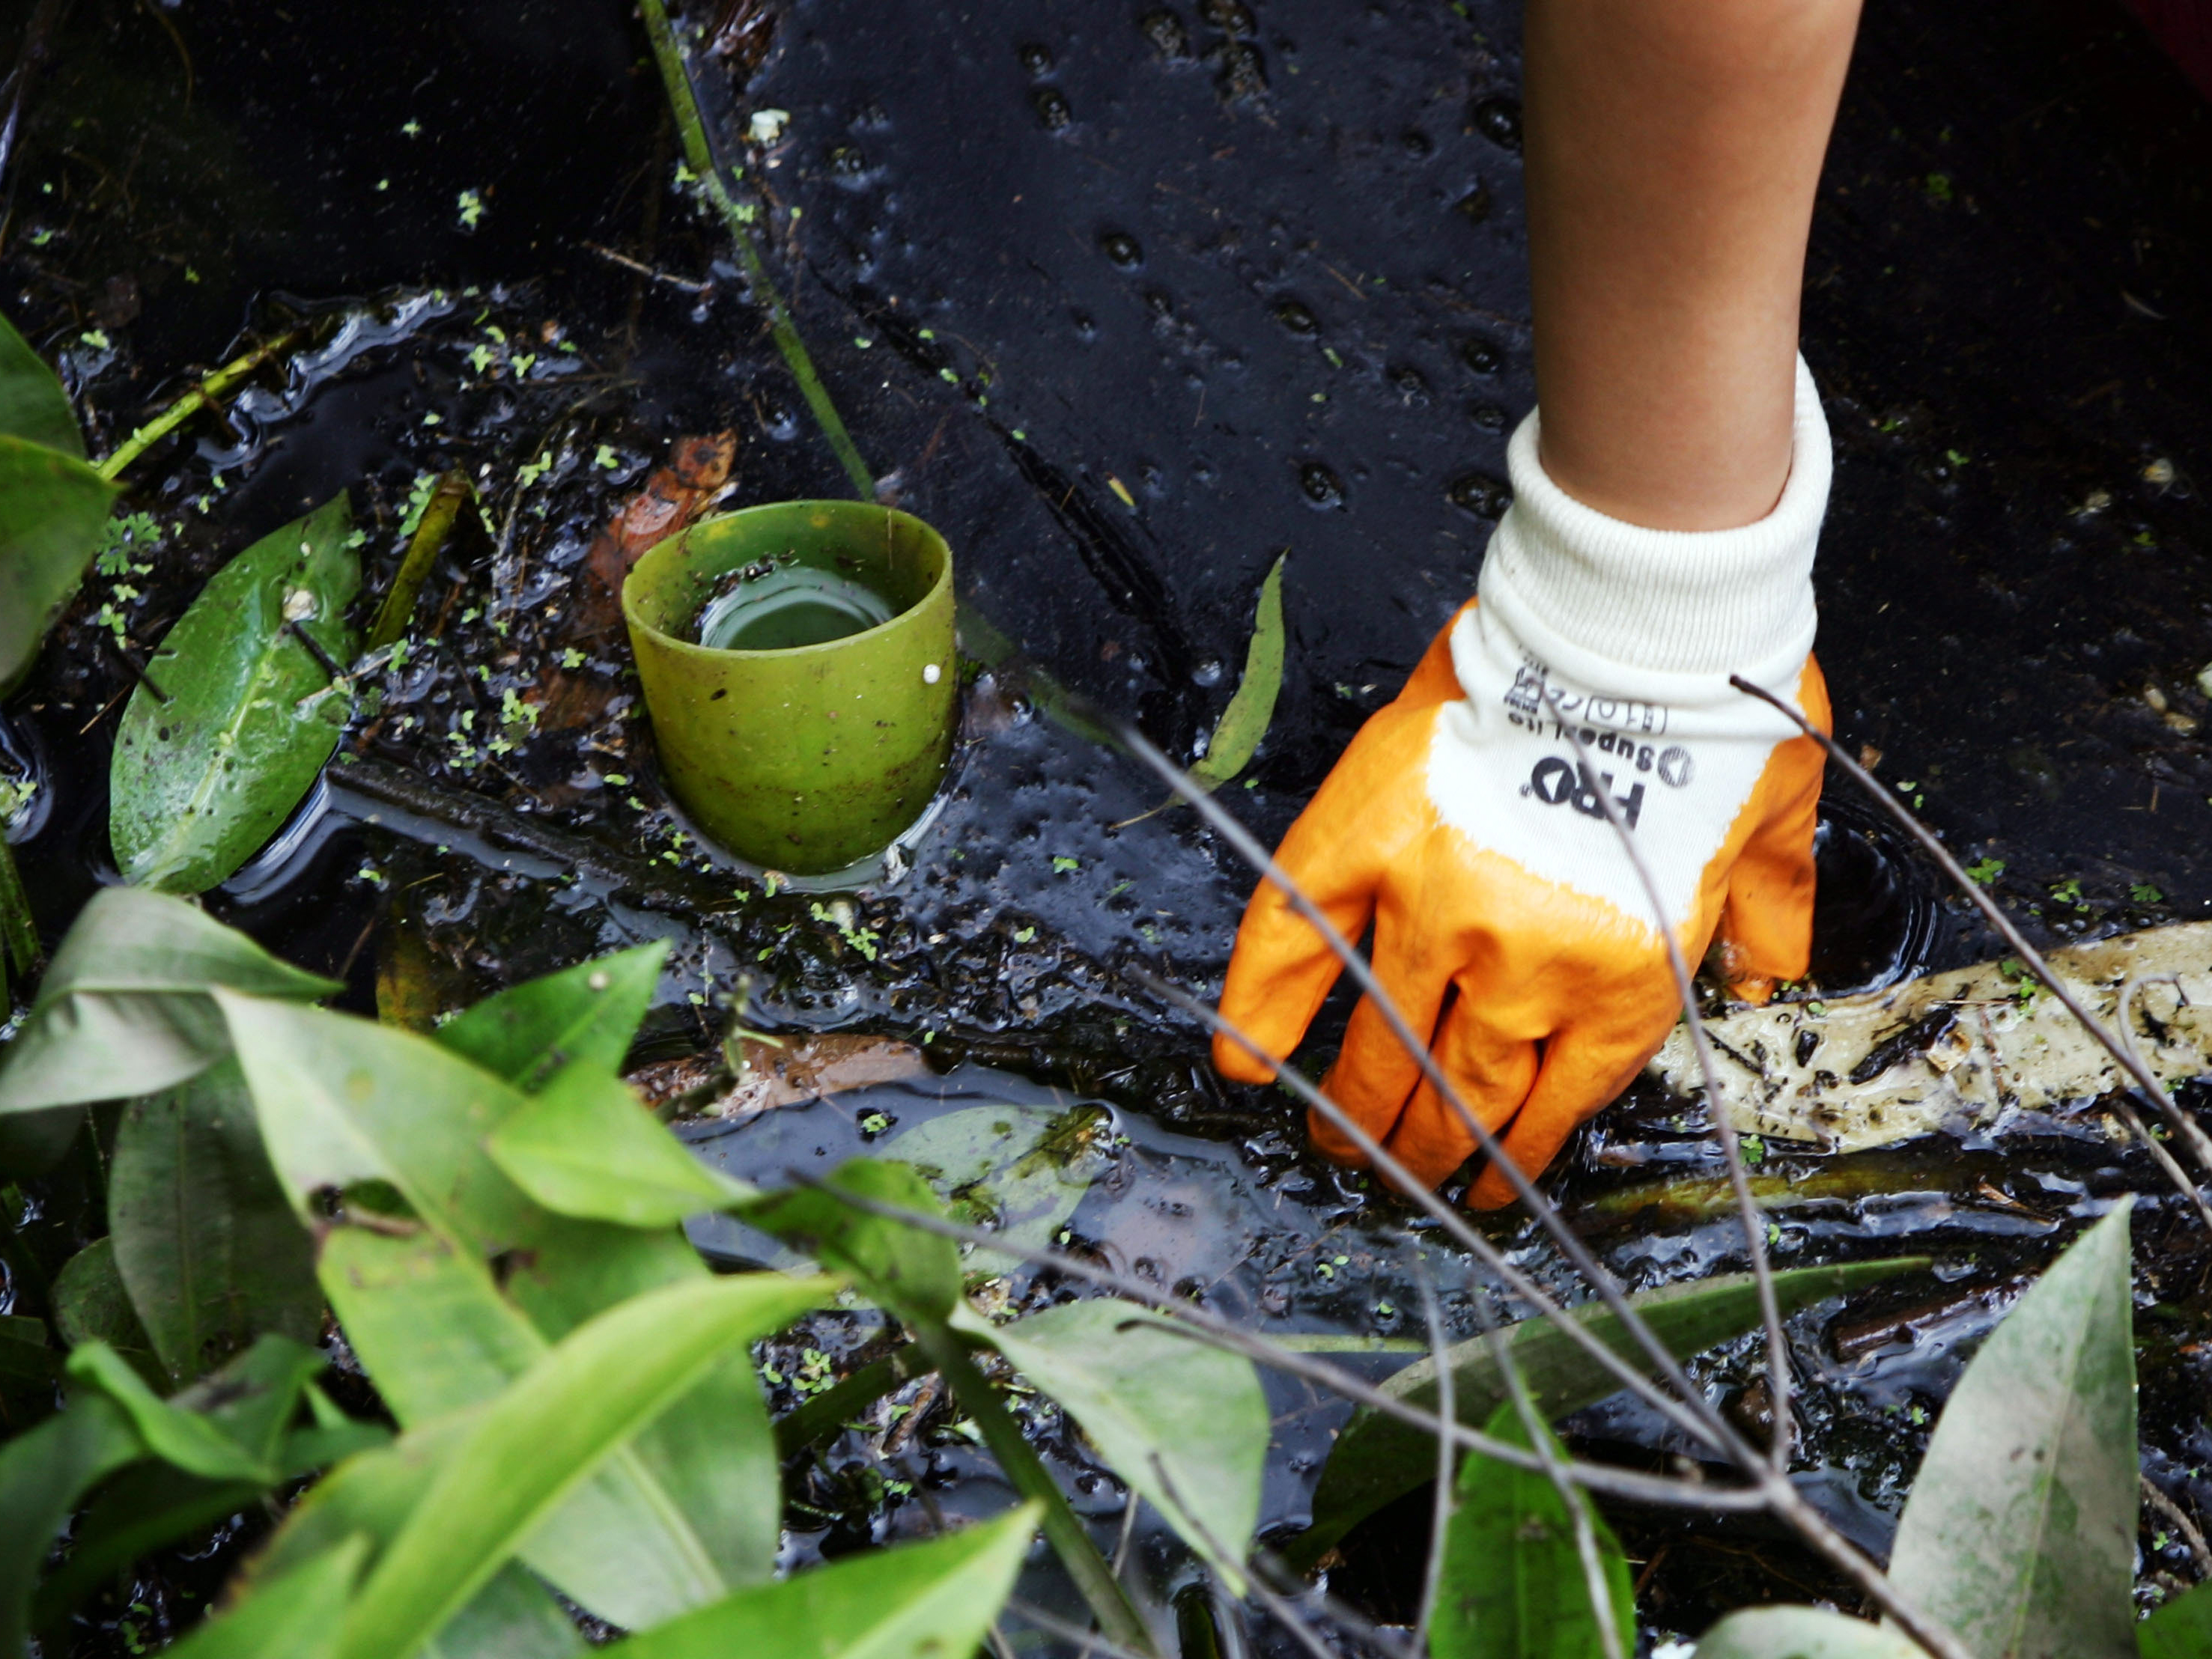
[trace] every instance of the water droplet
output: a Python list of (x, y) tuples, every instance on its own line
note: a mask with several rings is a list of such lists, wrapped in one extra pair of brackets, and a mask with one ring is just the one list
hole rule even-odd
[(1431, 140), (1425, 133), (1417, 129), (1408, 129), (1400, 136), (1401, 147), (1407, 155), (1418, 158), (1431, 155), (1434, 147)]
[(1319, 462), (1309, 462), (1301, 466), (1299, 477), (1300, 487), (1310, 501), (1321, 507), (1338, 507), (1343, 504), (1344, 494), (1342, 481), (1329, 467)]
[(1032, 76), (1041, 76), (1050, 72), (1055, 65), (1052, 52), (1042, 43), (1024, 43), (1017, 51), (1023, 69)]
[(1311, 336), (1318, 332), (1320, 324), (1314, 313), (1297, 299), (1285, 298), (1277, 303), (1273, 311), (1274, 319), (1289, 331), (1300, 336)]
[(1468, 473), (1453, 481), (1447, 490), (1448, 499), (1454, 504), (1483, 520), (1496, 520), (1503, 515), (1513, 499), (1507, 484), (1481, 473)]
[(1248, 36), (1256, 33), (1256, 21), (1252, 12), (1239, 0), (1200, 0), (1200, 10), (1202, 19), (1213, 27), (1233, 35)]
[(1429, 402), (1430, 390), (1426, 379), (1419, 370), (1410, 366), (1401, 366), (1387, 371), (1389, 381), (1409, 406), (1424, 406)]
[(1508, 416), (1504, 410), (1492, 404), (1482, 403), (1474, 405), (1470, 411), (1470, 419), (1479, 429), (1493, 433), (1501, 431), (1506, 427)]
[(1490, 193), (1483, 184), (1478, 182), (1454, 204), (1456, 210), (1472, 223), (1480, 224), (1488, 218), (1492, 206)]
[(1504, 352), (1495, 342), (1479, 337), (1468, 339), (1460, 349), (1462, 359), (1475, 374), (1485, 376), (1496, 375), (1504, 366)]
[(1225, 671), (1224, 663), (1219, 659), (1207, 659), (1196, 665), (1190, 673), (1193, 683), (1201, 688), (1209, 689), (1221, 683)]
[(1518, 152), (1522, 143), (1521, 103), (1501, 94), (1478, 100), (1470, 110), (1470, 123), (1474, 130), (1502, 148)]
[(1141, 16), (1138, 24), (1141, 32), (1163, 57), (1170, 60), (1186, 60), (1190, 55), (1188, 30), (1182, 18), (1172, 10), (1164, 7), (1149, 10)]
[(1073, 121), (1072, 109), (1066, 97), (1057, 88), (1047, 86), (1036, 88), (1032, 94), (1031, 102), (1041, 124), (1047, 131), (1056, 131), (1065, 130)]
[(1133, 236), (1121, 232), (1108, 232), (1100, 236), (1099, 246), (1110, 262), (1121, 269), (1132, 269), (1141, 264), (1144, 257), (1141, 246)]

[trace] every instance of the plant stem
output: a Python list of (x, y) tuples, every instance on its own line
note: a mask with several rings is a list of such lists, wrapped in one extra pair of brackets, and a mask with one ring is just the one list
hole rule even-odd
[(641, 11), (683, 143), (687, 163), (730, 232), (750, 283), (769, 312), (773, 337), (824, 436), (863, 501), (875, 500), (874, 481), (818, 375), (784, 300), (770, 278), (750, 226), (756, 210), (734, 202), (725, 185), (689, 76), (682, 48), (661, 0), (641, 0)]
[(228, 396), (242, 379), (307, 338), (307, 329), (291, 330), (212, 373), (152, 421), (137, 429), (94, 470), (110, 483), (155, 444), (201, 410), (211, 407)]
[(10, 976), (23, 977), (34, 971), (42, 954), (25, 890), (10, 847), (0, 834), (0, 993), (3, 993)]
[(1000, 1401), (973, 1363), (964, 1346), (949, 1327), (935, 1322), (917, 1327), (918, 1340), (983, 1437), (985, 1443), (1019, 1494), (1043, 1503), (1042, 1528), (1110, 1641), (1148, 1656), (1157, 1652), (1150, 1632), (1059, 1488)]
[(786, 1459), (836, 1434), (852, 1416), (926, 1370), (911, 1349), (901, 1349), (862, 1366), (829, 1389), (800, 1404), (775, 1424), (779, 1456)]
[(372, 651), (393, 643), (408, 629), (422, 586), (435, 558), (445, 545), (463, 504), (473, 495), (472, 487), (465, 472), (456, 467), (440, 477), (424, 507), (391, 587), (378, 611), (368, 635), (364, 648)]

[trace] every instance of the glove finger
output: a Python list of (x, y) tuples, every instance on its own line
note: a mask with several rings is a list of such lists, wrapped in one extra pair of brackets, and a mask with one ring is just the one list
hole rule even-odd
[[(1352, 1012), (1339, 1055), (1322, 1084), (1325, 1093), (1376, 1141), (1387, 1142), (1395, 1129), (1420, 1077), (1419, 1058), (1407, 1050), (1371, 997), (1363, 996)], [(1431, 1041), (1451, 984), (1447, 966), (1459, 959), (1449, 941), (1435, 937), (1425, 907), (1401, 905), (1387, 894), (1377, 917), (1373, 960), (1376, 975), (1407, 1025), (1419, 1040)], [(1364, 1168), (1368, 1160), (1358, 1144), (1319, 1111), (1309, 1111), (1310, 1132), (1316, 1149), (1337, 1162)]]
[[(1802, 978), (1809, 963), (1815, 880), (1813, 848), (1826, 754), (1813, 739), (1802, 737), (1778, 744), (1759, 780), (1748, 807), (1757, 823), (1731, 869), (1718, 929), (1732, 991), (1750, 1000), (1765, 1002), (1775, 981)], [(1798, 690), (1800, 705), (1817, 727), (1826, 730), (1830, 711), (1820, 669), (1809, 659)]]
[[(1387, 858), (1407, 838), (1401, 819), (1419, 796), (1405, 781), (1418, 775), (1427, 726), (1422, 720), (1390, 720), (1387, 709), (1360, 732), (1276, 851), (1276, 863), (1346, 939), (1357, 940), (1367, 927)], [(1219, 1003), (1224, 1018), (1279, 1062), (1296, 1047), (1340, 971), (1338, 960), (1319, 933), (1294, 908), (1288, 893), (1271, 881), (1261, 883), (1246, 908)], [(1214, 1064), (1224, 1075), (1247, 1082), (1267, 1082), (1274, 1073), (1229, 1037), (1218, 1035), (1213, 1042)]]
[[(1462, 982), (1444, 1014), (1432, 1048), (1433, 1054), (1467, 1110), (1493, 1133), (1515, 1116), (1540, 1075), (1540, 1053), (1535, 1028), (1522, 1029), (1513, 1016), (1528, 1012), (1518, 998), (1511, 1006)], [(1424, 1074), (1387, 1143), (1390, 1152), (1429, 1189), (1441, 1185), (1477, 1148), (1477, 1138), (1458, 1110)]]
[[(1575, 1127), (1618, 1097), (1671, 1030), (1677, 1011), (1670, 976), (1663, 965), (1654, 963), (1652, 971), (1595, 1002), (1605, 1010), (1604, 1018), (1563, 1027), (1545, 1043), (1541, 1066), (1522, 1107), (1502, 1139), (1501, 1150), (1531, 1181), (1542, 1175)], [(1506, 1176), (1495, 1166), (1486, 1168), (1466, 1197), (1470, 1208), (1500, 1208), (1516, 1197)]]

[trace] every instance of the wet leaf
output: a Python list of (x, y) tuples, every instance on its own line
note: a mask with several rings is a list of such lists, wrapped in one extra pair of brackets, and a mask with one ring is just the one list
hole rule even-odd
[(150, 1454), (178, 1468), (206, 1479), (270, 1485), (277, 1476), (272, 1462), (247, 1450), (210, 1419), (167, 1402), (155, 1394), (137, 1370), (106, 1343), (93, 1340), (76, 1346), (64, 1368), (77, 1388), (102, 1395), (123, 1412)]
[[(557, 1217), (536, 1206), (488, 1157), (483, 1143), (528, 1097), (428, 1039), (368, 1021), (219, 993), (273, 1164), (292, 1205), (307, 1217), (327, 1188), (343, 1194), (342, 1218), (361, 1206), (361, 1224), (324, 1225), (318, 1276), (356, 1351), (397, 1417), (410, 1427), (493, 1398), (562, 1335), (599, 1311), (650, 1288), (712, 1278), (678, 1229), (647, 1232)], [(748, 1358), (735, 1355), (608, 1462), (528, 1543), (526, 1562), (595, 1613), (632, 1629), (645, 1626), (769, 1575), (779, 1541), (773, 1432)]]
[(1924, 1650), (1894, 1631), (1817, 1607), (1784, 1606), (1751, 1609), (1730, 1614), (1710, 1629), (1695, 1648), (1695, 1659), (1925, 1659)]
[(121, 724), (111, 769), (110, 836), (121, 872), (131, 883), (181, 893), (201, 892), (234, 874), (273, 835), (311, 788), (336, 746), (351, 702), (298, 634), (307, 634), (334, 663), (351, 661), (356, 640), (344, 612), (361, 580), (347, 497), (342, 494), (310, 515), (286, 525), (238, 555), (216, 573), (152, 655), (150, 676), (134, 690)]
[(119, 1121), (109, 1181), (109, 1215), (117, 1267), (155, 1352), (176, 1382), (191, 1381), (266, 1333), (313, 1341), (319, 1333), (322, 1304), (309, 1237), (295, 1221), (268, 1165), (249, 1097), (234, 1059), (228, 1059), (184, 1084), (128, 1103)]
[(755, 1189), (704, 1165), (647, 1112), (621, 1079), (588, 1061), (570, 1065), (501, 1125), (487, 1143), (492, 1159), (529, 1195), (556, 1213), (646, 1228), (677, 1225), (687, 1216), (757, 1198)]
[(2140, 1659), (2203, 1659), (2212, 1653), (2212, 1585), (2202, 1584), (2158, 1607), (2135, 1629)]
[(883, 1144), (884, 1154), (914, 1166), (960, 1218), (972, 1224), (992, 1226), (1018, 1243), (1042, 1243), (1053, 1237), (1077, 1207), (1093, 1179), (1109, 1165), (1098, 1143), (1111, 1133), (1111, 1117), (1099, 1107), (1080, 1105), (1059, 1113), (1003, 1106), (981, 1106), (954, 1111), (901, 1133)]
[(939, 1216), (943, 1209), (920, 1176), (904, 1163), (856, 1158), (839, 1166), (821, 1188), (796, 1188), (758, 1200), (740, 1212), (756, 1226), (796, 1246), (833, 1270), (850, 1274), (861, 1293), (913, 1321), (942, 1323), (960, 1301), (962, 1282), (957, 1248), (952, 1240), (842, 1204), (836, 1195), (841, 1189), (878, 1204)]
[(121, 1354), (148, 1379), (167, 1384), (167, 1376), (137, 1317), (116, 1265), (112, 1237), (103, 1237), (85, 1247), (64, 1264), (54, 1284), (54, 1321), (64, 1341), (73, 1348), (89, 1344), (102, 1344)]
[(143, 1448), (127, 1418), (107, 1400), (95, 1396), (73, 1401), (69, 1407), (0, 1446), (0, 1653), (13, 1658), (25, 1650), (32, 1597), (41, 1568), (58, 1532), (87, 1492), (104, 1476), (143, 1455)]
[(670, 1285), (623, 1303), (571, 1332), (484, 1410), (439, 1467), (431, 1485), (377, 1563), (348, 1611), (340, 1652), (353, 1659), (407, 1652), (457, 1612), (604, 1458), (697, 1384), (726, 1352), (770, 1334), (798, 1315), (826, 1301), (836, 1282), (763, 1273)]
[[(1434, 1477), (1434, 1440), (1414, 1427), (1363, 1409), (1353, 1416), (1332, 1450), (1315, 1494), (1312, 1526), (1289, 1544), (1285, 1553), (1297, 1565), (1310, 1565), (1352, 1527), (1384, 1504)], [(1729, 1275), (1662, 1287), (1629, 1297), (1670, 1352), (1686, 1358), (1757, 1327), (1761, 1318), (1755, 1282), (1749, 1275)], [(1546, 1319), (1530, 1319), (1507, 1328), (1512, 1352), (1539, 1410), (1552, 1421), (1619, 1391), (1616, 1378)], [(1924, 1257), (1788, 1271), (1774, 1276), (1783, 1313), (1926, 1266)], [(1469, 1426), (1480, 1425), (1508, 1395), (1484, 1339), (1476, 1338), (1448, 1349), (1454, 1372), (1456, 1415)], [(1391, 1395), (1433, 1410), (1437, 1402), (1433, 1358), (1422, 1358), (1381, 1384)], [(1618, 1355), (1641, 1363), (1641, 1350), (1601, 1304), (1592, 1302), (1573, 1314)]]
[(222, 1610), (165, 1650), (177, 1659), (323, 1659), (337, 1651), (342, 1630), (333, 1611), (343, 1607), (368, 1551), (367, 1540), (349, 1539)]
[(1251, 1362), (1184, 1335), (1169, 1322), (1128, 1304), (1103, 1298), (1070, 1303), (1000, 1327), (962, 1319), (958, 1326), (989, 1340), (1026, 1376), (1072, 1415), (1117, 1477), (1154, 1505), (1194, 1550), (1212, 1564), (1233, 1594), (1243, 1594), (1243, 1565), (1256, 1524), (1270, 1425), (1265, 1396)]
[[(1429, 1646), (1434, 1659), (1600, 1659), (1606, 1650), (1575, 1536), (1575, 1522), (1555, 1486), (1545, 1474), (1470, 1452), (1460, 1466), (1456, 1508), (1447, 1528), (1441, 1583)], [(1592, 1526), (1622, 1652), (1636, 1651), (1632, 1579), (1620, 1547), (1584, 1494), (1576, 1493)], [(1484, 1427), (1494, 1438), (1526, 1448), (1534, 1443), (1510, 1401), (1497, 1408)], [(1539, 1425), (1562, 1462), (1565, 1449)]]
[(1206, 752), (1190, 767), (1190, 775), (1209, 791), (1234, 778), (1251, 759), (1270, 725), (1279, 690), (1285, 662), (1285, 634), (1280, 592), (1286, 553), (1274, 562), (1262, 585), (1243, 678), (1214, 729)]
[(0, 434), (45, 447), (81, 461), (86, 457), (77, 419), (58, 379), (18, 331), (3, 318), (0, 318)]
[(878, 1036), (843, 1033), (823, 1033), (777, 1039), (774, 1045), (756, 1038), (744, 1040), (739, 1050), (743, 1064), (737, 1081), (710, 1109), (718, 1117), (742, 1117), (847, 1091), (933, 1074), (920, 1048), (911, 1043)]
[(439, 553), (443, 550), (463, 507), (475, 501), (475, 491), (465, 471), (457, 468), (444, 473), (436, 482), (410, 536), (404, 555), (370, 627), (363, 646), (372, 651), (393, 643), (409, 632), (421, 590)]
[(0, 435), (0, 693), (12, 689), (32, 662), (47, 629), (78, 587), (84, 569), (93, 556), (117, 491), (82, 460), (18, 437)]
[(206, 994), (216, 985), (263, 997), (311, 1001), (341, 991), (343, 985), (304, 972), (276, 959), (245, 934), (218, 923), (192, 903), (135, 888), (111, 887), (97, 891), (76, 918), (43, 980), (37, 1000), (0, 1071), (0, 1114), (149, 1094), (191, 1078), (230, 1053), (228, 1030)]
[(434, 1032), (440, 1044), (528, 1093), (571, 1062), (586, 1062), (610, 1073), (619, 1069), (648, 1006), (669, 945), (663, 940), (609, 955), (510, 988), (477, 1003)]
[(1038, 1506), (1032, 1502), (987, 1522), (922, 1542), (866, 1553), (735, 1595), (655, 1630), (641, 1632), (605, 1650), (610, 1659), (695, 1659), (720, 1654), (774, 1655), (784, 1659), (944, 1659), (975, 1652), (1010, 1592), (1038, 1523)]
[(2069, 1247), (1988, 1337), (1952, 1393), (1929, 1445), (1897, 1532), (1890, 1572), (1899, 1589), (1986, 1659), (2124, 1659), (2136, 1651), (2131, 1597), (2138, 1514), (2138, 1468), (2130, 1267), (2130, 1200), (2125, 1200)]

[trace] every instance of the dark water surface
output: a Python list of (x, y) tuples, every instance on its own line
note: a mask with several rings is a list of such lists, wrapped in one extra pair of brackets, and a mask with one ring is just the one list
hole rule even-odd
[[(1111, 1259), (1279, 1331), (1409, 1336), (1417, 1255), (1444, 1284), (1455, 1334), (1471, 1329), (1464, 1267), (1401, 1210), (1310, 1158), (1282, 1096), (1224, 1086), (1130, 969), (1215, 985), (1247, 880), (1193, 822), (1133, 766), (1040, 714), (1048, 674), (1188, 755), (1234, 690), (1261, 579), (1285, 550), (1288, 664), (1274, 729), (1225, 799), (1273, 836), (1471, 587), (1503, 491), (1504, 436), (1533, 400), (1518, 161), (1517, 9), (1500, 3), (909, 3), (736, 7), (707, 84), (818, 367), (874, 472), (956, 548), (963, 601), (1018, 648), (975, 685), (946, 800), (896, 867), (836, 903), (760, 884), (693, 838), (659, 793), (620, 641), (578, 597), (590, 538), (679, 434), (735, 430), (734, 505), (848, 491), (717, 233), (672, 187), (678, 154), (635, 21), (603, 0), (326, 6), (76, 0), (29, 94), (5, 192), (0, 306), (63, 366), (102, 452), (203, 368), (294, 319), (322, 319), (313, 348), (137, 465), (134, 500), (165, 526), (151, 576), (96, 577), (0, 728), (6, 763), (46, 784), (18, 848), (51, 940), (111, 866), (102, 823), (113, 701), (131, 685), (101, 608), (143, 655), (224, 556), (340, 487), (353, 489), (373, 592), (388, 582), (415, 480), (458, 465), (479, 480), (489, 521), (456, 542), (425, 589), (418, 650), (299, 818), (210, 908), (349, 986), (349, 1006), (449, 1006), (590, 952), (661, 935), (676, 942), (641, 1060), (708, 1046), (740, 996), (754, 1028), (923, 1036), (945, 1075), (696, 1132), (702, 1153), (757, 1176), (875, 1146), (871, 1112), (908, 1129), (977, 1105), (1084, 1117), (1089, 1185), (1064, 1224)], [(2204, 915), (2212, 903), (2212, 785), (2197, 674), (2212, 658), (2208, 527), (2208, 116), (2117, 7), (2031, 3), (1992, 32), (1972, 9), (1875, 0), (1813, 232), (1804, 350), (1828, 398), (1838, 471), (1820, 562), (1821, 651), (1846, 744), (1870, 748), (1961, 854), (2005, 861), (1998, 894), (2051, 940)], [(1933, 1270), (1793, 1322), (1815, 1500), (1878, 1550), (1949, 1382), (2025, 1279), (2120, 1191), (2136, 1190), (2146, 1471), (2201, 1508), (2207, 1250), (2092, 1112), (1972, 1146), (1944, 1138), (1849, 1160), (1771, 1157), (1808, 1196), (1777, 1213), (1785, 1263), (1927, 1253)], [(1741, 1265), (1735, 1224), (1699, 1207), (1713, 1154), (1677, 1103), (1638, 1094), (1583, 1138), (1556, 1181), (1562, 1204), (1626, 1278), (1650, 1285)], [(1816, 976), (1828, 991), (1982, 955), (1987, 943), (1859, 807), (1832, 808)], [(872, 1430), (793, 1474), (794, 1556), (926, 1529), (927, 1506), (883, 1485), (907, 1466), (948, 1511), (1001, 1502), (984, 1459), (955, 1435)], [(1693, 1632), (1723, 1606), (1842, 1592), (1801, 1550), (1753, 1527), (1617, 1514), (1654, 1626)], [(1426, 1527), (1422, 1498), (1355, 1535), (1334, 1582), (1380, 1616), (1403, 1616)], [(1295, 1521), (1342, 1409), (1279, 1382), (1267, 1521)], [(1581, 1449), (1656, 1466), (1680, 1449), (1662, 1425), (1618, 1403), (1576, 1419)], [(1048, 1411), (1032, 1425), (1110, 1544), (1121, 1499)], [(1755, 1420), (1756, 1352), (1739, 1344), (1700, 1367), (1715, 1395)], [(801, 1338), (842, 1366), (882, 1335), (862, 1315), (825, 1316)], [(584, 689), (573, 721), (506, 712), (558, 669)], [(1191, 1575), (1164, 1535), (1142, 1531), (1145, 1583), (1165, 1600)], [(197, 1570), (177, 1560), (131, 1592), (169, 1620)], [(58, 1187), (39, 1225), (58, 1251), (92, 1222)], [(1562, 1282), (1531, 1231), (1491, 1223), (1533, 1273)], [(83, 1650), (126, 1649), (120, 1600)], [(12, 51), (33, 7), (0, 5), (0, 50)]]

